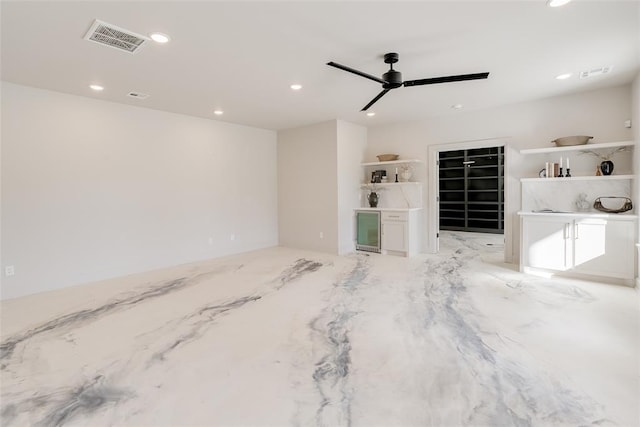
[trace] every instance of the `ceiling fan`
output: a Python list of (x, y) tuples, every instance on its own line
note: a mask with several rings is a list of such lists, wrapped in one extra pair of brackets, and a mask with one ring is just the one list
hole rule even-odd
[(393, 69), (393, 64), (399, 61), (399, 57), (398, 53), (388, 53), (384, 55), (384, 62), (390, 65), (390, 69), (379, 78), (352, 68), (333, 62), (328, 62), (327, 65), (358, 75), (364, 77), (382, 84), (383, 90), (364, 107), (361, 111), (365, 111), (368, 109), (383, 96), (392, 89), (398, 88), (401, 86), (414, 86), (454, 82), (470, 80), (487, 79), (489, 72), (438, 77), (414, 80), (402, 81), (402, 73)]

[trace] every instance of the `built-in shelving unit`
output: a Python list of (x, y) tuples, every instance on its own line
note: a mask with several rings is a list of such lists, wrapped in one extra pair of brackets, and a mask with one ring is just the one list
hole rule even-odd
[(504, 161), (503, 146), (486, 148), (440, 152), (439, 157), (439, 195), (440, 229), (503, 233), (504, 227)]
[(522, 211), (546, 209), (565, 211), (579, 211), (583, 212), (587, 209), (591, 213), (597, 212), (592, 207), (595, 199), (600, 196), (610, 194), (627, 197), (631, 197), (631, 189), (636, 178), (633, 167), (628, 158), (618, 157), (622, 166), (615, 170), (618, 174), (606, 175), (594, 175), (591, 168), (595, 167), (597, 172), (599, 161), (606, 159), (614, 159), (613, 154), (622, 149), (629, 151), (636, 149), (634, 141), (620, 141), (568, 146), (528, 149), (521, 150), (519, 153), (532, 156), (532, 161), (526, 163), (533, 164), (542, 160), (546, 156), (569, 152), (576, 154), (588, 153), (596, 155), (589, 161), (578, 161), (578, 168), (572, 170), (572, 177), (551, 177), (527, 176), (520, 178), (522, 199)]
[(544, 148), (524, 149), (520, 150), (520, 154), (526, 155), (527, 154), (536, 154), (553, 153), (571, 151), (594, 150), (603, 150), (635, 145), (633, 141), (621, 141), (619, 142), (615, 142), (597, 143), (580, 145), (566, 146), (556, 146)]

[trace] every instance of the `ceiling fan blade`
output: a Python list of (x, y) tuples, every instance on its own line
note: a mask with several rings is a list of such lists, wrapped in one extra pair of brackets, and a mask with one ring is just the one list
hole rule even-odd
[(382, 84), (386, 83), (385, 81), (379, 78), (374, 76), (346, 66), (333, 62), (328, 62), (327, 65), (346, 71), (369, 79), (377, 82)]
[(391, 90), (389, 89), (384, 89), (383, 91), (379, 93), (376, 97), (367, 104), (361, 111), (365, 111), (369, 108), (383, 96), (388, 92)]
[(472, 80), (485, 79), (489, 76), (489, 72), (485, 72), (483, 73), (479, 73), (459, 75), (447, 76), (415, 80), (411, 80), (403, 82), (403, 86), (407, 87), (410, 86), (424, 85), (444, 83), (463, 81)]

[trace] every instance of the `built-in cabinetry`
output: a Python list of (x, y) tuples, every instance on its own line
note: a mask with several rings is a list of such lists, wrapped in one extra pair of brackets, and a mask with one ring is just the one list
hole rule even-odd
[(497, 233), (503, 233), (504, 227), (504, 163), (503, 146), (439, 152), (439, 195), (440, 229), (447, 230), (474, 231)]
[(626, 284), (632, 284), (635, 276), (635, 250), (634, 250), (637, 216), (633, 215), (598, 214), (542, 213), (521, 212), (521, 270), (525, 272), (547, 271), (554, 272), (564, 272), (595, 277), (601, 279), (618, 279)]
[[(597, 143), (577, 146), (555, 147), (520, 150), (521, 154), (525, 155), (528, 163), (543, 165), (545, 161), (555, 161), (564, 156), (566, 174), (566, 159), (570, 157), (572, 176), (557, 178), (525, 177), (521, 179), (522, 209), (520, 213), (521, 237), (520, 266), (522, 271), (529, 272), (544, 271), (597, 279), (603, 281), (632, 284), (636, 275), (635, 250), (638, 217), (630, 212), (622, 214), (606, 214), (593, 209), (594, 198), (605, 196), (631, 197), (632, 184), (635, 177), (629, 160), (622, 155), (618, 156), (620, 166), (610, 176), (595, 176), (595, 169), (600, 162), (599, 153), (610, 156), (618, 149), (632, 150), (634, 145), (632, 141)], [(539, 212), (547, 209), (554, 212)]]
[[(420, 252), (421, 242), (420, 226), (421, 222), (420, 214), (422, 210), (422, 186), (420, 179), (422, 161), (414, 159), (392, 161), (362, 163), (364, 175), (362, 187), (362, 206), (355, 211), (373, 211), (380, 212), (380, 245), (379, 249), (367, 247), (363, 250), (385, 254), (405, 256), (411, 256)], [(384, 183), (371, 183), (371, 173), (377, 170), (385, 170), (388, 182)], [(379, 196), (378, 206), (370, 208), (367, 197), (371, 191), (375, 191)], [(358, 230), (356, 228), (356, 236), (360, 235)], [(398, 173), (398, 182), (394, 181)]]
[(382, 212), (381, 221), (381, 236), (382, 244), (381, 248), (383, 254), (394, 254), (406, 256), (411, 256), (416, 254), (419, 250), (419, 239), (418, 224), (419, 226), (418, 210), (413, 209), (411, 210), (387, 210)]

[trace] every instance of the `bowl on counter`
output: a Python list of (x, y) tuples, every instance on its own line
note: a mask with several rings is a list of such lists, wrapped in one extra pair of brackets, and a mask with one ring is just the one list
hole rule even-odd
[(397, 160), (399, 157), (399, 155), (397, 154), (382, 154), (376, 156), (380, 162)]
[(594, 137), (590, 136), (578, 135), (576, 136), (570, 136), (558, 138), (552, 141), (557, 146), (567, 146), (582, 145), (587, 144), (588, 141)]

